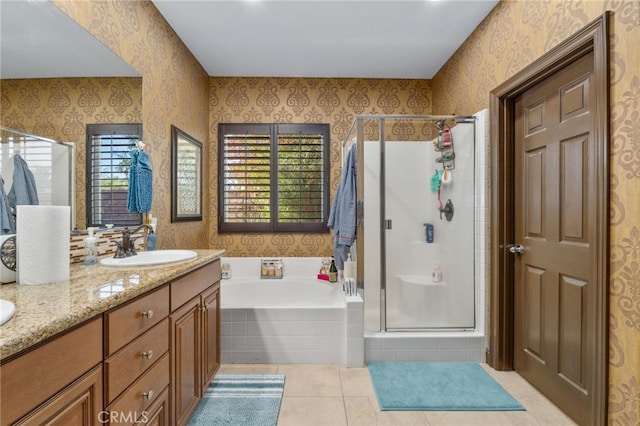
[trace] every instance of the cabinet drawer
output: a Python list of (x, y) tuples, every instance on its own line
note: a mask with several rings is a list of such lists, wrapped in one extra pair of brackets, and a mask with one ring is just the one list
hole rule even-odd
[(175, 310), (213, 284), (221, 280), (220, 260), (218, 259), (176, 280), (171, 283), (171, 311)]
[(104, 364), (105, 370), (105, 394), (107, 403), (112, 401), (132, 382), (159, 359), (163, 354), (167, 352), (169, 343), (169, 318), (165, 319), (107, 359)]
[(125, 305), (105, 314), (105, 355), (109, 356), (146, 331), (164, 319), (169, 314), (169, 286), (164, 286)]
[(60, 336), (8, 362), (2, 364), (0, 378), (0, 387), (2, 394), (2, 408), (0, 412), (0, 424), (4, 425), (12, 423), (81, 376), (102, 361), (102, 340), (101, 335), (102, 321), (99, 317), (82, 326)]
[(139, 420), (150, 407), (157, 399), (162, 397), (162, 393), (169, 383), (169, 355), (165, 354), (153, 367), (146, 372), (137, 380), (119, 397), (108, 407), (109, 414), (109, 418), (114, 419), (119, 419), (118, 424), (132, 424), (137, 419)]

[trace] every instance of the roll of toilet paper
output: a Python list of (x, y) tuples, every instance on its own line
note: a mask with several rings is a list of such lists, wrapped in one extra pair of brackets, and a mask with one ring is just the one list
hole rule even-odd
[(68, 280), (70, 276), (70, 208), (66, 206), (41, 206), (17, 205), (16, 221), (17, 239), (16, 245), (17, 279), (18, 284), (45, 284)]

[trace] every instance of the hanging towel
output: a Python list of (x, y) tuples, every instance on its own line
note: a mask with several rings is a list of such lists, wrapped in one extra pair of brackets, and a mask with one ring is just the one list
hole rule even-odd
[(355, 241), (356, 235), (356, 166), (356, 146), (354, 143), (349, 150), (346, 162), (343, 166), (341, 177), (328, 220), (328, 227), (333, 229), (334, 233), (334, 256), (337, 268), (343, 271), (348, 249)]
[(35, 179), (25, 160), (17, 153), (14, 157), (13, 183), (9, 193), (7, 196), (9, 202), (9, 206), (15, 211), (17, 205), (38, 205), (39, 203)]
[(0, 235), (12, 234), (16, 234), (16, 228), (14, 215), (9, 206), (9, 201), (4, 188), (4, 179), (0, 178)]
[(143, 151), (136, 149), (130, 150), (131, 164), (129, 175), (129, 182), (127, 208), (128, 212), (148, 212), (151, 210), (153, 189), (152, 186), (152, 172), (149, 155)]

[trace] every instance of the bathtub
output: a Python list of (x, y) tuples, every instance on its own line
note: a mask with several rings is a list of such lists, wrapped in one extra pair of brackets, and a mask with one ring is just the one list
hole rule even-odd
[(284, 258), (284, 279), (259, 279), (260, 258), (223, 258), (222, 263), (228, 263), (231, 268), (231, 278), (221, 280), (221, 363), (274, 363), (345, 364), (347, 359), (347, 300), (338, 285), (315, 279), (320, 263), (320, 258)]
[(345, 298), (337, 285), (313, 278), (299, 277), (286, 277), (282, 279), (264, 279), (243, 277), (222, 280), (221, 285), (224, 296), (221, 300), (222, 309), (277, 309), (308, 308), (313, 309), (344, 308)]

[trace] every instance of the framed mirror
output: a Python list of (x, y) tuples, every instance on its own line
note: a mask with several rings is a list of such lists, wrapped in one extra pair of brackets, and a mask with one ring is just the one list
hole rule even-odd
[(202, 221), (202, 143), (179, 129), (172, 125), (172, 212), (171, 222), (192, 221)]

